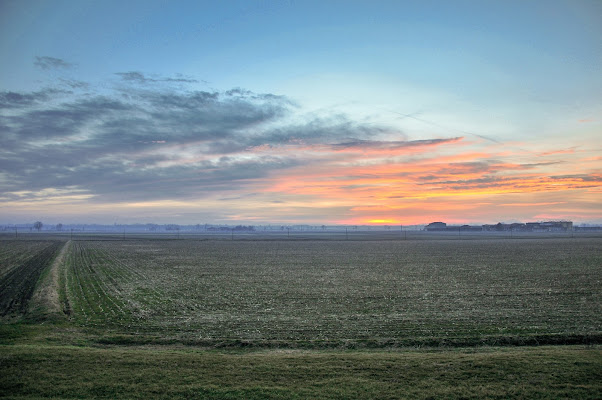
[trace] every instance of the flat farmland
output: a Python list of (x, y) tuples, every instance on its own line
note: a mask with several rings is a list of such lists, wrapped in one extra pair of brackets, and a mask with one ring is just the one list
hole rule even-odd
[(437, 345), (579, 343), (598, 342), (602, 331), (602, 240), (598, 238), (539, 239), (382, 241), (235, 241), (163, 240), (72, 241), (61, 272), (61, 291), (65, 309), (74, 324), (103, 334), (106, 340), (150, 340), (208, 345), (250, 345), (296, 347), (381, 347)]
[(255, 240), (248, 236), (240, 240), (168, 239), (158, 236), (112, 240), (104, 235), (98, 240), (70, 240), (54, 236), (31, 235), (17, 240), (0, 240), (0, 296), (3, 313), (0, 317), (0, 397), (26, 399), (53, 398), (286, 399), (447, 398), (451, 399), (512, 398), (565, 398), (598, 399), (602, 397), (601, 238), (510, 238), (421, 240)]

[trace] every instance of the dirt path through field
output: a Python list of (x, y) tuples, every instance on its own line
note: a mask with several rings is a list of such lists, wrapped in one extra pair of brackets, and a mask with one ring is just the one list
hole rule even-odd
[(62, 314), (62, 309), (59, 297), (59, 283), (60, 269), (66, 255), (71, 245), (71, 241), (67, 241), (63, 246), (50, 267), (48, 273), (38, 287), (32, 298), (32, 302), (33, 308), (37, 308), (41, 307), (47, 315), (56, 314)]

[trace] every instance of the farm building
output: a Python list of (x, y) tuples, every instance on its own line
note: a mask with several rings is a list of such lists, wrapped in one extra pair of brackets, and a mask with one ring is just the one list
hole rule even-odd
[(443, 222), (432, 222), (425, 226), (425, 230), (428, 231), (445, 231), (447, 228), (447, 224)]
[(543, 222), (515, 223), (506, 224), (508, 223), (486, 224), (481, 226), (465, 225), (460, 226), (456, 225), (448, 225), (443, 222), (433, 222), (425, 226), (425, 231), (496, 231), (500, 232), (504, 231), (523, 232), (564, 232), (573, 230), (573, 223), (570, 221), (547, 221)]
[(433, 222), (424, 227), (426, 231), (446, 231), (450, 232), (467, 231), (480, 231), (483, 229), (479, 226), (463, 225), (462, 226), (456, 225), (448, 225), (443, 222)]
[(544, 222), (536, 222), (526, 223), (526, 230), (536, 232), (548, 232), (569, 231), (573, 230), (573, 223), (570, 221), (548, 221)]
[(527, 230), (527, 228), (526, 224), (520, 223), (505, 224), (500, 222), (500, 223), (492, 225), (483, 225), (482, 228), (483, 231), (523, 231)]

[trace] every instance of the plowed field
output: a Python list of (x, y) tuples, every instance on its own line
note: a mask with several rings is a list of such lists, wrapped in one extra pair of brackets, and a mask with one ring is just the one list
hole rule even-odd
[(59, 241), (0, 241), (0, 316), (21, 315), (26, 313), (29, 301), (33, 294), (37, 282), (43, 270), (48, 267), (64, 243)]

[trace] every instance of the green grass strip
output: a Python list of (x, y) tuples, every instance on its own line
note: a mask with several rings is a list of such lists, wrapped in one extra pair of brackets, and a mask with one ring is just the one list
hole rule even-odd
[(228, 352), (157, 348), (101, 348), (33, 345), (0, 346), (0, 396), (17, 399), (50, 398), (213, 399), (346, 399), (391, 398), (501, 399), (514, 398), (549, 399), (565, 398), (602, 399), (602, 348), (598, 346), (556, 346), (385, 352), (381, 351), (281, 351)]

